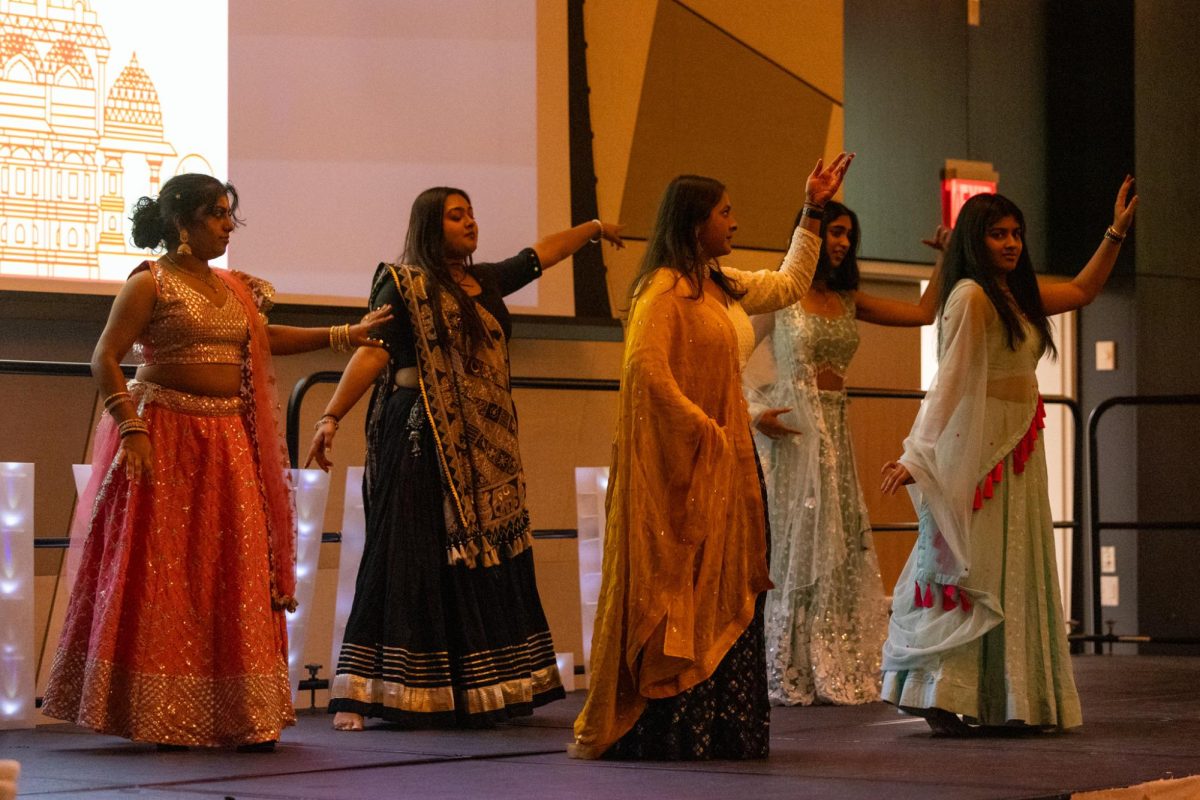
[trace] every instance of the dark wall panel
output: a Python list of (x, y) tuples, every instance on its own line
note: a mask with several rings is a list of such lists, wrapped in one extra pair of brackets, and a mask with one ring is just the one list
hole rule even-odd
[[(1139, 394), (1200, 393), (1200, 373), (1195, 356), (1200, 332), (1200, 230), (1194, 222), (1200, 215), (1200, 105), (1195, 94), (1200, 78), (1200, 5), (1186, 0), (1139, 0), (1135, 7), (1135, 43), (1137, 174), (1143, 199), (1137, 219), (1137, 369)], [(1140, 519), (1200, 520), (1200, 495), (1195, 488), (1195, 456), (1200, 444), (1200, 410), (1193, 407), (1166, 412), (1144, 412), (1139, 416), (1138, 477)], [(1165, 635), (1200, 635), (1200, 571), (1195, 568), (1200, 532), (1194, 529), (1186, 533), (1145, 533), (1139, 544), (1139, 619), (1144, 632)], [(1200, 646), (1189, 650), (1200, 655)]]
[(845, 147), (860, 153), (847, 180), (846, 199), (864, 221), (863, 255), (874, 258), (907, 261), (929, 261), (918, 239), (940, 219), (940, 172), (947, 158), (992, 162), (1000, 174), (1000, 191), (1022, 206), (1031, 229), (1029, 245), (1036, 265), (1043, 263), (1045, 222), (1044, 3), (1033, 0), (1005, 3), (984, 3), (979, 27), (968, 26), (965, 3), (931, 0), (907, 2), (902, 7), (870, 0), (845, 0), (846, 95)]

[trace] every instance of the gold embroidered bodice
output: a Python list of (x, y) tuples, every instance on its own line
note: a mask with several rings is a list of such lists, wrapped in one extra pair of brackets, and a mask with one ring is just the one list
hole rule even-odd
[(227, 289), (224, 305), (218, 306), (190, 286), (179, 276), (157, 263), (150, 262), (149, 268), (156, 282), (157, 299), (151, 320), (132, 348), (145, 364), (241, 364), (248, 339), (248, 323), (241, 303)]

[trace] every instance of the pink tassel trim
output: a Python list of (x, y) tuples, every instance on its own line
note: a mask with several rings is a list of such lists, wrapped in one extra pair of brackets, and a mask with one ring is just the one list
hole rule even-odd
[[(964, 613), (969, 613), (973, 606), (967, 594), (958, 586), (950, 585), (941, 585), (940, 590), (942, 611), (950, 611), (957, 607), (961, 608)], [(923, 591), (920, 582), (914, 582), (914, 606), (918, 608), (933, 608), (935, 604), (935, 594), (934, 587), (938, 584), (930, 583), (926, 584)]]
[[(1014, 474), (1022, 474), (1029, 459), (1034, 453), (1039, 436), (1039, 431), (1045, 428), (1045, 409), (1043, 399), (1039, 396), (1036, 410), (1028, 430), (1017, 443), (1011, 453)], [(1000, 483), (1004, 473), (1004, 462), (1002, 458), (984, 477), (976, 489), (973, 501), (973, 510), (978, 510), (982, 508), (985, 500), (993, 498), (995, 491), (995, 485)]]

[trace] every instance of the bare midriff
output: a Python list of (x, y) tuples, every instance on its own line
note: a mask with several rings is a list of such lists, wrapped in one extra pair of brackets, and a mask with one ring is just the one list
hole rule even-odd
[(168, 388), (193, 394), (215, 397), (231, 397), (239, 394), (242, 380), (242, 370), (239, 364), (153, 364), (140, 366), (136, 374), (138, 380), (156, 384)]
[(818, 371), (816, 378), (817, 388), (823, 391), (843, 391), (845, 384), (845, 378), (835, 371), (829, 368), (825, 368)]
[(1028, 373), (1001, 378), (992, 379), (987, 382), (987, 396), (1005, 401), (1016, 402), (1028, 402), (1037, 396), (1038, 390), (1036, 382)]
[(414, 366), (400, 368), (396, 373), (394, 378), (394, 382), (397, 387), (404, 388), (418, 388), (418, 369)]

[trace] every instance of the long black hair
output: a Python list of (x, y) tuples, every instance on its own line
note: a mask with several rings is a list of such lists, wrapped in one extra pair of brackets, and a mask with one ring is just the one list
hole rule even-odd
[[(814, 275), (814, 281), (823, 281), (829, 289), (836, 291), (856, 291), (860, 281), (860, 274), (857, 262), (857, 254), (861, 236), (858, 218), (855, 212), (840, 202), (829, 200), (825, 205), (820, 227), (821, 249)], [(835, 220), (843, 216), (848, 216), (852, 223), (848, 235), (850, 247), (840, 266), (835, 268), (830, 261), (825, 244), (825, 239), (828, 228)], [(797, 227), (801, 224), (803, 217), (798, 212), (793, 227)]]
[[(452, 187), (440, 186), (426, 189), (417, 196), (412, 205), (401, 262), (418, 268), (424, 273), (433, 287), (441, 291), (430, 291), (430, 301), (434, 312), (433, 319), (439, 338), (444, 344), (450, 344), (442, 310), (441, 293), (449, 294), (457, 304), (459, 325), (466, 342), (468, 352), (474, 352), (480, 345), (491, 346), (491, 338), (473, 300), (451, 275), (448, 263), (444, 230), (445, 203), (450, 196), (459, 195), (471, 203), (466, 191)], [(465, 262), (469, 269), (472, 259), (468, 256)]]
[[(654, 271), (663, 266), (676, 269), (694, 288), (693, 300), (702, 296), (705, 267), (711, 266), (698, 241), (698, 230), (721, 200), (725, 192), (725, 185), (712, 178), (694, 175), (679, 175), (668, 184), (660, 201), (656, 219), (641, 265), (630, 286), (629, 295), (630, 302), (642, 291)], [(746, 292), (731, 278), (714, 269), (710, 273), (711, 278), (730, 298), (740, 299)]]
[(202, 173), (184, 173), (173, 177), (164, 183), (157, 198), (143, 196), (135, 203), (132, 216), (131, 241), (139, 248), (155, 249), (162, 245), (172, 251), (178, 246), (180, 223), (196, 219), (201, 213), (214, 213), (221, 196), (228, 196), (230, 201), (230, 214), (236, 226), (244, 223), (237, 215), (239, 201), (237, 192), (232, 184)]
[(1016, 219), (1024, 243), (1025, 223), (1022, 212), (1011, 200), (999, 194), (980, 194), (972, 197), (963, 205), (946, 248), (943, 261), (943, 278), (938, 307), (943, 310), (953, 289), (959, 280), (972, 279), (980, 285), (992, 303), (1005, 327), (1008, 347), (1015, 350), (1026, 334), (1018, 315), (1018, 311), (1037, 331), (1046, 350), (1054, 357), (1057, 353), (1052, 337), (1050, 324), (1045, 312), (1028, 248), (1023, 246), (1015, 268), (1007, 277), (1007, 285), (1017, 309), (1009, 301), (1002, 289), (991, 260), (986, 240), (989, 229), (1005, 217)]

